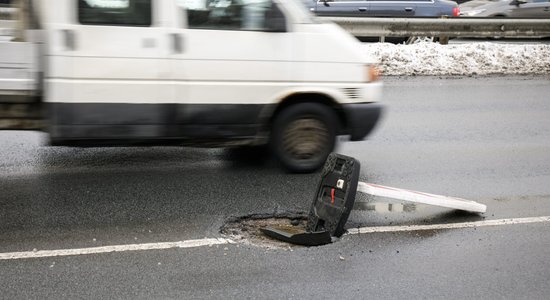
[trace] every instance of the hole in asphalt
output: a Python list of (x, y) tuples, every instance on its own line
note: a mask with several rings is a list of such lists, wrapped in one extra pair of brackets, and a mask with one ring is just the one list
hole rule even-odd
[[(239, 217), (234, 217), (226, 221), (224, 225), (220, 228), (220, 233), (226, 236), (230, 239), (238, 243), (257, 246), (270, 249), (291, 249), (297, 247), (305, 247), (285, 242), (269, 237), (260, 230), (263, 228), (269, 227), (292, 233), (296, 233), (305, 231), (307, 220), (307, 214), (304, 212), (282, 212), (284, 213), (256, 214)], [(371, 203), (356, 202), (354, 209), (357, 211), (371, 211), (384, 214), (388, 212), (392, 213), (396, 212), (403, 213), (415, 212), (417, 209), (417, 205), (413, 204)], [(354, 224), (358, 227), (362, 226), (359, 224)]]
[(238, 243), (253, 245), (265, 248), (274, 249), (289, 249), (302, 246), (294, 245), (271, 238), (261, 232), (261, 228), (269, 227), (282, 228), (288, 231), (304, 231), (307, 221), (307, 213), (298, 212), (298, 213), (264, 214), (258, 214), (235, 218), (228, 220), (224, 226), (220, 229), (221, 233)]

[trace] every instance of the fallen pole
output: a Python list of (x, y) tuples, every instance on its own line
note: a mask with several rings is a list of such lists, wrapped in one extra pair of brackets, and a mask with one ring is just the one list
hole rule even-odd
[(363, 182), (359, 182), (358, 185), (357, 191), (375, 196), (391, 198), (411, 202), (437, 206), (454, 209), (479, 213), (485, 213), (488, 206), (474, 201), (453, 197), (444, 196), (396, 188)]

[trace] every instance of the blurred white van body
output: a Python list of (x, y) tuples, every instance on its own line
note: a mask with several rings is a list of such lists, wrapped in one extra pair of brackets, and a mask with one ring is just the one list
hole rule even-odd
[(362, 50), (359, 42), (336, 25), (318, 21), (296, 0), (62, 0), (51, 1), (39, 0), (31, 3), (44, 40), (40, 56), (44, 67), (40, 81), (43, 86), (41, 101), (46, 108), (45, 117), (52, 144), (80, 146), (164, 144), (255, 145), (269, 144), (272, 151), (284, 166), (292, 171), (305, 172), (318, 169), (333, 149), (336, 135), (349, 135), (353, 141), (363, 139), (377, 123), (382, 107), (376, 103), (381, 97), (382, 84), (378, 79), (373, 60)]

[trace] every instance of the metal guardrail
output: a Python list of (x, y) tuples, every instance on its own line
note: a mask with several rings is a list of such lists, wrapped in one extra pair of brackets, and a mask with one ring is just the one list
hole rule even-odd
[(355, 36), (390, 37), (428, 36), (463, 37), (533, 37), (550, 36), (550, 19), (512, 19), (490, 18), (403, 18), (359, 18), (337, 17), (319, 17), (322, 19), (334, 22)]
[[(342, 17), (318, 17), (322, 19), (334, 22), (355, 36), (384, 37), (406, 37), (415, 36), (424, 37), (429, 36), (442, 37), (533, 37), (550, 36), (550, 19), (519, 19), (497, 18), (468, 18), (464, 17), (452, 18), (388, 18), (372, 17), (368, 18)], [(18, 9), (11, 7), (0, 7), (0, 13), (12, 16), (0, 20), (0, 35), (13, 34), (14, 30), (17, 31), (17, 23), (14, 19)]]

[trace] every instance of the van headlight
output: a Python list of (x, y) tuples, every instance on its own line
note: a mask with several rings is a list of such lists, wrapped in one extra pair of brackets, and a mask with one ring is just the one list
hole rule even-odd
[(366, 82), (371, 82), (378, 81), (380, 78), (381, 74), (379, 69), (374, 65), (366, 65)]

